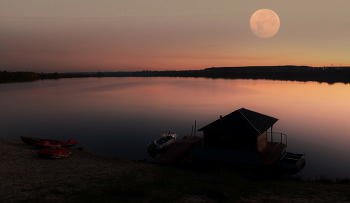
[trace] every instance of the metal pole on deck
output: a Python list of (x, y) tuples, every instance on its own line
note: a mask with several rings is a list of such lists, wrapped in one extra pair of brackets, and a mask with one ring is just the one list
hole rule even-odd
[(195, 140), (196, 128), (196, 121), (195, 119), (195, 124), (194, 137), (194, 142), (195, 144)]
[(193, 126), (192, 124), (191, 136), (193, 136)]
[(282, 142), (282, 132), (281, 134), (281, 144)]
[(273, 126), (271, 126), (271, 142), (273, 142), (273, 136), (272, 132)]

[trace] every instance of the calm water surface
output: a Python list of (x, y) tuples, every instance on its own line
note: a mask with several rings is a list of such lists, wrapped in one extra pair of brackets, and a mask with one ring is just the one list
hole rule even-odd
[[(198, 129), (213, 121), (242, 107), (280, 119), (273, 127), (274, 132), (282, 132), (288, 135), (288, 152), (307, 153), (307, 163), (301, 174), (304, 178), (314, 178), (321, 174), (331, 178), (340, 177), (350, 177), (350, 161), (347, 156), (350, 152), (350, 85), (340, 84), (329, 85), (324, 83), (256, 80), (238, 80), (179, 78), (88, 78), (84, 79), (71, 79), (49, 80), (25, 83), (0, 84), (0, 126), (2, 138), (15, 139), (19, 140), (21, 135), (66, 140), (74, 138), (81, 142), (78, 146), (97, 154), (133, 159), (150, 159), (147, 153), (147, 144), (156, 138), (163, 132), (169, 131), (178, 133), (180, 137), (191, 134), (191, 127), (196, 119)], [(196, 134), (202, 136), (202, 131)]]

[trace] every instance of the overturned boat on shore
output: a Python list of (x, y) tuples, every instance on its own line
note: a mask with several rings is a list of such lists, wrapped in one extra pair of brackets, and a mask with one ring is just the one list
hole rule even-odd
[(41, 141), (35, 144), (36, 148), (41, 149), (45, 148), (46, 149), (52, 149), (61, 148), (61, 144), (57, 142), (53, 141)]
[(159, 138), (152, 142), (148, 144), (148, 151), (152, 151), (157, 150), (157, 151), (162, 150), (171, 145), (175, 143), (178, 136), (176, 133), (172, 133), (168, 132), (170, 133), (162, 133), (160, 138)]
[(41, 142), (44, 141), (55, 142), (60, 144), (62, 148), (63, 147), (71, 147), (76, 145), (80, 143), (77, 140), (71, 139), (67, 141), (63, 141), (48, 139), (37, 138), (22, 136), (20, 136), (21, 140), (25, 143), (32, 145), (36, 145), (36, 144)]
[(48, 149), (42, 149), (39, 151), (38, 152), (38, 156), (52, 159), (56, 159), (69, 157), (71, 154), (72, 153), (63, 148), (57, 148), (52, 150)]

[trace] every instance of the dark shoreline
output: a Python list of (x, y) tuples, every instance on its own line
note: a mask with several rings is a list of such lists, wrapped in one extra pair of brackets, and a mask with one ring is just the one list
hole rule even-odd
[(83, 150), (69, 149), (73, 155), (64, 159), (52, 160), (38, 157), (37, 150), (34, 146), (26, 144), (19, 140), (0, 139), (0, 144), (3, 164), (0, 168), (0, 202), (27, 202), (31, 203), (52, 202), (66, 202), (70, 203), (89, 202), (163, 202), (167, 200), (171, 202), (307, 202), (349, 202), (350, 198), (349, 186), (350, 182), (348, 178), (331, 180), (321, 176), (314, 180), (303, 180), (297, 177), (284, 176), (272, 177), (266, 176), (262, 173), (247, 170), (243, 172), (238, 173), (220, 164), (213, 165), (206, 167), (174, 167), (153, 164), (141, 161), (123, 159), (97, 155), (92, 154)]
[(201, 78), (224, 79), (262, 79), (288, 81), (298, 81), (303, 82), (312, 81), (322, 83), (324, 82), (330, 84), (339, 83), (350, 84), (350, 67), (321, 67), (299, 66), (248, 66), (246, 67), (214, 67), (201, 70), (181, 70), (151, 71), (149, 70), (130, 72), (123, 71), (119, 72), (88, 72), (66, 73), (45, 73), (23, 72), (14, 72), (0, 71), (0, 83), (15, 82), (25, 82), (48, 79), (73, 78), (102, 77), (190, 77)]

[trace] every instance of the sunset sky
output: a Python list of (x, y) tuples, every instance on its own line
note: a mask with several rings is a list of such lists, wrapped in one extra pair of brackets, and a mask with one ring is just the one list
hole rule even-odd
[[(170, 70), (200, 69), (223, 66), (282, 65), (336, 66), (350, 66), (350, 0), (331, 1), (327, 0), (295, 0), (291, 1), (273, 0), (266, 1), (256, 0), (166, 0), (29, 0), (0, 0), (0, 70), (15, 71), (56, 72), (113, 71)], [(259, 9), (271, 9), (278, 15), (281, 23), (278, 33), (274, 37), (263, 39), (254, 35), (249, 26), (251, 16)]]

